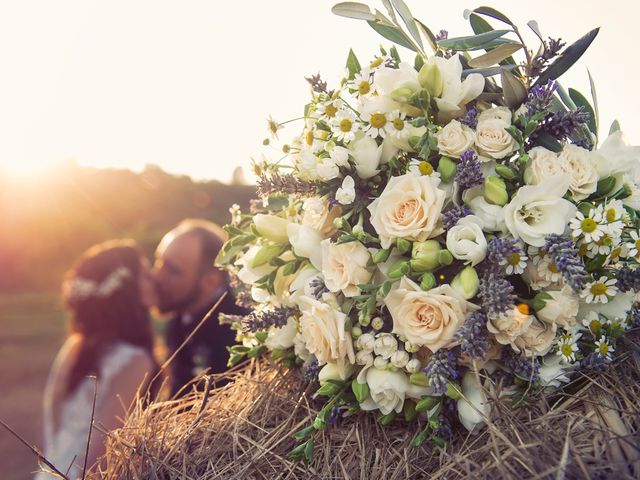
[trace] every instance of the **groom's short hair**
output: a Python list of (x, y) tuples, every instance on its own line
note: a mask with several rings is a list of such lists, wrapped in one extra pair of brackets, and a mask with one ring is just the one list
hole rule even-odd
[(216, 269), (214, 263), (217, 256), (222, 248), (227, 237), (226, 232), (217, 224), (209, 220), (189, 218), (182, 221), (170, 232), (174, 238), (180, 235), (188, 235), (196, 237), (200, 243), (201, 251), (201, 269), (202, 273)]

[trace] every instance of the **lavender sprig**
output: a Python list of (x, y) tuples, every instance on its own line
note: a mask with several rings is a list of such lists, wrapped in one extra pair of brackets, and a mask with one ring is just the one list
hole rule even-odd
[(443, 394), (446, 392), (449, 381), (459, 378), (460, 374), (456, 363), (458, 355), (458, 351), (451, 349), (440, 349), (430, 357), (427, 365), (423, 370), (427, 376), (430, 386), (434, 387), (435, 394)]
[(255, 311), (245, 317), (242, 323), (244, 333), (252, 332), (253, 333), (266, 330), (270, 327), (281, 328), (287, 324), (288, 318), (296, 313), (296, 308), (285, 306), (283, 307), (276, 307), (272, 309), (266, 309), (258, 311)]
[(484, 314), (478, 311), (470, 315), (462, 326), (455, 333), (454, 338), (459, 341), (461, 352), (471, 359), (485, 359), (490, 346), (489, 333), (486, 327), (487, 320)]
[(269, 176), (264, 174), (257, 180), (257, 191), (259, 196), (263, 197), (272, 194), (289, 195), (310, 196), (318, 193), (320, 186), (319, 182), (305, 181), (293, 175), (289, 174), (284, 175), (277, 173), (273, 173)]
[(457, 166), (457, 170), (454, 179), (462, 191), (483, 183), (483, 176), (480, 162), (478, 160), (476, 153), (472, 150), (468, 150), (461, 155)]
[(503, 349), (501, 357), (502, 363), (512, 372), (518, 377), (531, 383), (537, 383), (539, 379), (540, 368), (540, 364), (536, 356), (528, 357), (516, 354), (510, 349)]
[(537, 113), (546, 111), (550, 108), (555, 92), (557, 89), (557, 84), (550, 79), (546, 85), (536, 85), (531, 88), (525, 106), (527, 112), (527, 116), (530, 117)]
[(574, 241), (564, 235), (550, 234), (546, 239), (544, 250), (551, 259), (560, 273), (562, 273), (564, 279), (571, 287), (576, 292), (582, 291), (588, 279), (588, 274), (584, 265), (578, 254), (578, 249)]
[(625, 292), (631, 291), (636, 292), (640, 290), (640, 269), (632, 269), (626, 266), (619, 269), (616, 274), (616, 278), (617, 280), (616, 285), (620, 291)]
[(445, 229), (448, 230), (455, 226), (460, 219), (472, 214), (471, 210), (467, 207), (463, 205), (464, 206), (454, 206), (442, 214), (442, 219)]
[(470, 108), (465, 116), (460, 122), (461, 123), (471, 128), (475, 129), (477, 126), (478, 121), (477, 118), (477, 110), (474, 108)]

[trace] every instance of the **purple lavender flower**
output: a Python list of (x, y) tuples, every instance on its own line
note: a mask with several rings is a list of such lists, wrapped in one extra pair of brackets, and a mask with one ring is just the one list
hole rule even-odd
[(495, 265), (500, 265), (501, 262), (507, 261), (515, 254), (522, 256), (524, 256), (524, 251), (521, 242), (517, 239), (510, 237), (497, 237), (488, 242), (487, 250), (487, 259)]
[(596, 352), (588, 353), (580, 363), (580, 369), (595, 372), (600, 372), (604, 371), (609, 361), (607, 358), (601, 355)]
[(448, 32), (449, 31), (442, 29), (435, 35), (436, 41), (440, 41), (448, 38)]
[(539, 378), (540, 364), (536, 357), (527, 357), (516, 354), (510, 349), (505, 349), (502, 351), (501, 360), (505, 366), (518, 377), (531, 383), (537, 383)]
[(545, 111), (550, 108), (557, 86), (553, 80), (551, 80), (545, 85), (537, 85), (533, 86), (529, 93), (525, 106), (528, 116), (530, 117), (537, 113)]
[(564, 235), (553, 234), (546, 237), (546, 241), (544, 247), (544, 251), (550, 256), (558, 271), (562, 273), (563, 277), (573, 290), (577, 292), (582, 290), (588, 279), (588, 274), (583, 263), (578, 254), (578, 249), (574, 241)]
[(617, 281), (616, 285), (620, 291), (625, 292), (631, 291), (636, 292), (640, 290), (640, 269), (632, 269), (625, 266), (617, 271), (616, 276)]
[(429, 383), (434, 389), (437, 394), (443, 394), (446, 392), (448, 381), (459, 378), (460, 374), (456, 363), (458, 355), (458, 351), (451, 349), (440, 349), (430, 357), (427, 365), (423, 370), (427, 376)]
[(323, 294), (329, 292), (329, 290), (321, 279), (317, 278), (312, 280), (309, 284), (310, 290), (311, 288), (311, 293), (317, 300), (321, 299)]
[(640, 309), (637, 305), (632, 308), (632, 309), (630, 313), (631, 327), (631, 328), (635, 328), (640, 327)]
[(477, 126), (478, 121), (477, 120), (477, 110), (474, 108), (470, 108), (465, 116), (461, 121), (461, 123), (471, 128), (475, 129)]
[(455, 333), (454, 338), (459, 341), (461, 352), (471, 359), (485, 359), (488, 350), (490, 346), (489, 335), (488, 331), (486, 327), (487, 320), (484, 314), (478, 311), (470, 315), (462, 326)]
[(472, 150), (468, 150), (461, 155), (457, 166), (457, 170), (455, 176), (455, 180), (462, 191), (483, 183), (483, 176), (480, 162), (478, 160), (476, 153)]
[(471, 215), (471, 211), (468, 207), (464, 206), (454, 206), (442, 214), (442, 219), (445, 229), (449, 230), (451, 228), (456, 225), (458, 221), (462, 218), (466, 216)]
[(484, 310), (490, 318), (496, 318), (514, 308), (516, 298), (513, 293), (514, 287), (505, 277), (503, 273), (492, 270), (488, 267), (480, 277), (479, 291), (478, 293)]
[(318, 375), (321, 368), (316, 358), (314, 358), (307, 363), (302, 367), (303, 375), (304, 380), (309, 383), (314, 383), (318, 381)]
[(285, 306), (283, 307), (276, 307), (272, 309), (266, 309), (258, 311), (255, 311), (245, 317), (242, 323), (244, 333), (252, 332), (263, 331), (272, 326), (280, 328), (286, 325), (288, 318), (296, 312), (296, 308)]

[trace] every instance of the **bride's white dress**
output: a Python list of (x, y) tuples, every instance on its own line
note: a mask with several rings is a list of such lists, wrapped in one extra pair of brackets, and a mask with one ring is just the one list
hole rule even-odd
[[(52, 395), (55, 384), (59, 377), (60, 360), (63, 354), (64, 346), (52, 367), (45, 390), (44, 411), (44, 423), (45, 443), (44, 456), (49, 461), (59, 470), (64, 473), (69, 469), (68, 478), (74, 480), (81, 477), (91, 417), (94, 392), (94, 379), (84, 378), (72, 394), (66, 399), (61, 407), (58, 424), (54, 430)], [(124, 343), (118, 343), (111, 347), (100, 361), (98, 389), (96, 400), (96, 411), (100, 411), (101, 404), (110, 396), (111, 392), (110, 384), (113, 378), (137, 357), (146, 353), (143, 349)], [(44, 472), (36, 474), (35, 480), (49, 480), (57, 477)]]

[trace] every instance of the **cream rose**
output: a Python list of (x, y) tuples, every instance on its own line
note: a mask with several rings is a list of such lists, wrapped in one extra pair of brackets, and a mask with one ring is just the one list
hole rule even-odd
[(551, 291), (547, 291), (541, 294), (544, 302), (544, 306), (536, 311), (537, 316), (546, 323), (553, 324), (566, 328), (571, 327), (576, 324), (576, 319), (579, 308), (579, 298), (573, 294), (570, 288), (565, 287), (561, 290)]
[(534, 186), (524, 186), (519, 189), (513, 199), (504, 208), (506, 227), (515, 238), (520, 238), (530, 245), (540, 247), (544, 245), (546, 236), (550, 234), (562, 234), (571, 218), (575, 215), (577, 207), (569, 201), (562, 198), (569, 187), (570, 178), (565, 173), (548, 179)]
[(511, 125), (500, 118), (491, 118), (478, 122), (476, 129), (476, 146), (481, 155), (480, 160), (483, 160), (481, 156), (489, 157), (493, 159), (501, 159), (506, 157), (518, 149), (518, 144), (512, 136), (504, 129)]
[(556, 332), (557, 328), (555, 324), (549, 324), (534, 317), (527, 329), (511, 343), (513, 350), (526, 356), (541, 356), (546, 354), (550, 349), (555, 339)]
[(481, 111), (477, 118), (478, 123), (488, 120), (498, 119), (505, 123), (507, 126), (511, 124), (512, 114), (508, 107), (494, 107)]
[(411, 384), (406, 374), (401, 371), (382, 370), (371, 366), (365, 366), (358, 375), (357, 381), (362, 384), (366, 383), (369, 388), (369, 397), (360, 404), (361, 409), (367, 411), (379, 409), (382, 414), (386, 415), (392, 412), (401, 413), (404, 403), (406, 397), (418, 398), (431, 392), (431, 388), (419, 387)]
[(455, 290), (448, 284), (442, 285), (428, 291), (424, 291), (414, 282), (403, 276), (400, 282), (399, 287), (389, 293), (384, 300), (393, 319), (393, 328), (392, 332), (404, 337), (413, 344), (426, 347), (433, 352), (453, 344), (453, 336), (457, 330), (464, 322), (466, 315), (479, 307), (468, 302)]
[(276, 328), (272, 327), (269, 331), (265, 344), (270, 350), (279, 349), (287, 349), (294, 346), (294, 342), (297, 332), (295, 319), (291, 316), (282, 328)]
[(355, 362), (355, 356), (352, 343), (351, 334), (346, 329), (347, 316), (327, 303), (319, 301), (309, 297), (304, 297), (299, 303), (301, 307), (300, 328), (308, 351), (315, 356), (320, 364), (332, 362), (342, 365)]
[(420, 175), (416, 173), (408, 173), (401, 176), (391, 178), (380, 196), (370, 204), (368, 208), (371, 214), (371, 223), (379, 236), (382, 248), (388, 248), (395, 239), (403, 238), (413, 241), (423, 241), (441, 232), (437, 225), (446, 195), (444, 191), (438, 188), (439, 178), (432, 176)]
[(332, 235), (336, 230), (333, 224), (334, 220), (341, 215), (342, 211), (339, 206), (330, 207), (328, 200), (326, 198), (312, 197), (305, 200), (302, 207), (303, 214), (302, 217), (302, 224), (318, 231), (322, 236), (326, 238)]
[(475, 142), (475, 135), (472, 129), (456, 120), (452, 120), (441, 130), (436, 133), (437, 143), (440, 154), (458, 158), (466, 151), (472, 148)]
[(487, 242), (481, 227), (481, 220), (473, 215), (469, 215), (459, 220), (456, 225), (449, 229), (447, 233), (446, 244), (447, 248), (456, 259), (465, 261), (470, 263), (474, 266), (481, 262), (486, 256), (487, 250)]
[(596, 191), (597, 185), (599, 178), (591, 153), (587, 150), (581, 147), (574, 145), (566, 145), (559, 156), (559, 158), (565, 171), (571, 178), (571, 182), (569, 188), (575, 200), (583, 200)]
[(517, 308), (513, 309), (495, 318), (489, 318), (487, 322), (487, 328), (489, 332), (493, 334), (497, 342), (503, 345), (507, 345), (512, 344), (519, 336), (524, 334), (535, 319), (534, 316), (522, 311)]
[(332, 292), (337, 292), (342, 291), (346, 297), (353, 297), (360, 294), (360, 289), (357, 285), (368, 283), (372, 276), (372, 272), (367, 269), (367, 265), (370, 259), (370, 254), (366, 247), (358, 241), (354, 241), (340, 244), (333, 243), (328, 239), (321, 242), (322, 256), (322, 270), (324, 277), (326, 287)]
[(535, 147), (528, 152), (530, 161), (524, 173), (524, 179), (527, 184), (532, 185), (537, 184), (546, 179), (562, 173), (565, 171), (562, 160), (559, 159), (557, 154), (543, 147)]

